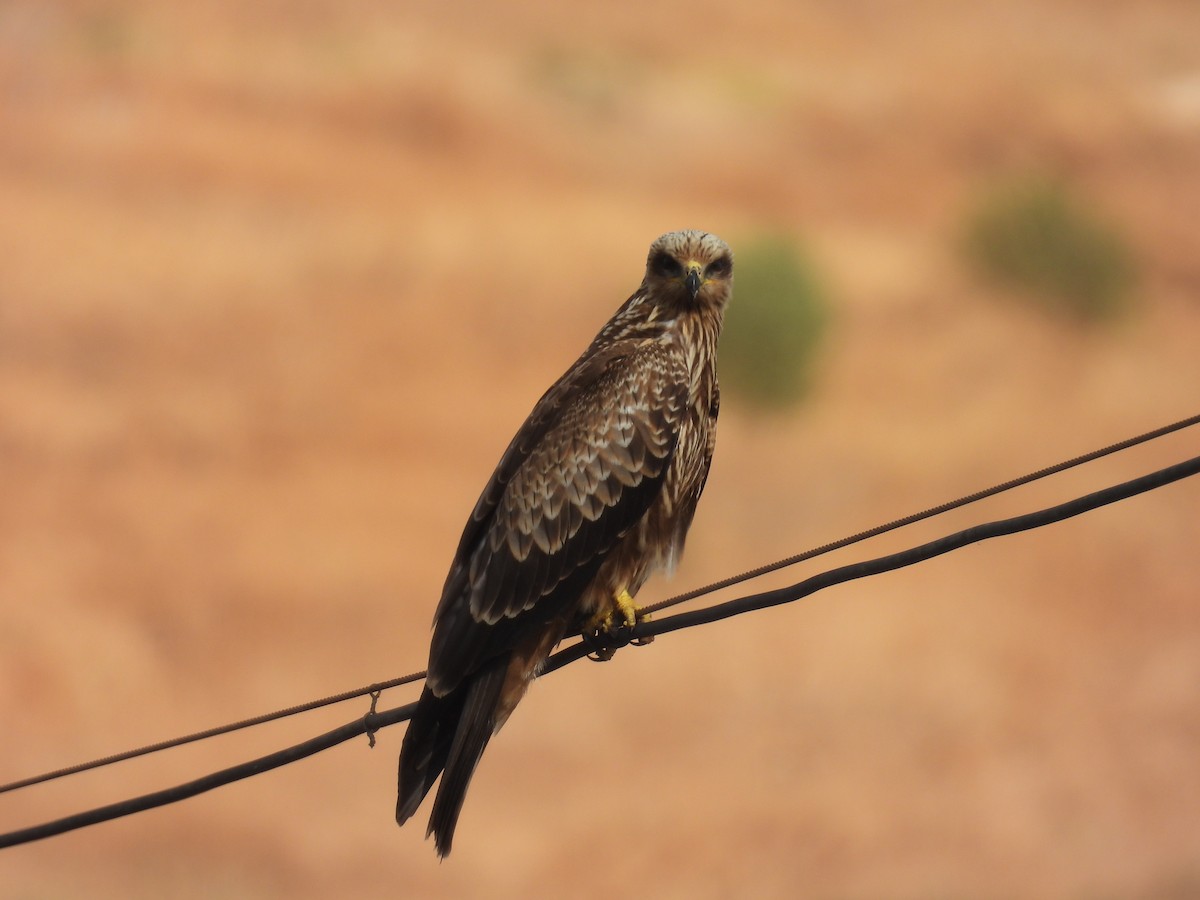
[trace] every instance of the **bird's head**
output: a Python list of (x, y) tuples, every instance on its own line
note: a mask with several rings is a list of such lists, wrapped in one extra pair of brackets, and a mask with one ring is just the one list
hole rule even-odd
[(732, 252), (726, 243), (717, 236), (697, 230), (682, 230), (661, 235), (650, 247), (644, 284), (655, 295), (678, 304), (685, 309), (710, 308), (721, 311), (731, 295), (733, 262)]

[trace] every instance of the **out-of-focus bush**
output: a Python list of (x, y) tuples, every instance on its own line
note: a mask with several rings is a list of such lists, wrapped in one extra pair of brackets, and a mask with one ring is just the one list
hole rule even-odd
[(766, 235), (735, 243), (735, 271), (734, 298), (728, 310), (719, 355), (721, 385), (760, 409), (780, 409), (800, 399), (811, 386), (815, 357), (829, 318), (825, 292), (815, 267), (794, 240), (778, 235)]
[(1008, 183), (984, 195), (968, 218), (963, 245), (968, 260), (977, 271), (1000, 286), (1017, 291), (1049, 311), (1089, 323), (1110, 318), (1127, 306), (1135, 275), (1134, 254), (1116, 230), (1070, 192), (1061, 181), (1039, 176), (1028, 176)]

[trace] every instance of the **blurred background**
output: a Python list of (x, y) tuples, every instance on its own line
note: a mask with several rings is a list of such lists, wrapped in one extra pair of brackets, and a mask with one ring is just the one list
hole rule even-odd
[[(522, 417), (640, 280), (647, 246), (662, 231), (692, 226), (723, 235), (739, 256), (722, 364), (725, 391), (718, 455), (680, 573), (643, 591), (646, 602), (776, 559), (1197, 412), (1200, 380), (1200, 7), (1191, 2), (638, 2), (68, 2), (0, 1), (0, 781), (7, 781), (423, 668), (432, 611), (467, 512)], [(400, 727), (177, 805), (0, 853), (0, 882), (12, 897), (259, 897), (528, 895), (1176, 898), (1200, 896), (1200, 484), (1184, 482), (1081, 518), (620, 653), (604, 667), (581, 662), (539, 683), (482, 760), (448, 861), (439, 865), (420, 820), (400, 831), (392, 821)], [(180, 782), (308, 737), (366, 712), (360, 703), (0, 797), (3, 832)], [(1187, 433), (755, 584), (763, 588), (1075, 495), (1197, 454)], [(384, 695), (385, 708), (417, 696), (412, 688)]]

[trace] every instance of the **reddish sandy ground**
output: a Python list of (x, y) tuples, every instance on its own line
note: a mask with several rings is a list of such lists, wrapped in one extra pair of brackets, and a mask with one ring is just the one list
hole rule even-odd
[[(813, 399), (790, 414), (762, 419), (726, 396), (718, 457), (680, 575), (642, 595), (658, 599), (1198, 411), (1200, 363), (1200, 8), (1191, 2), (816, 3), (384, 4), (366, 2), (110, 4), (16, 0), (0, 7), (0, 782), (422, 668), (431, 613), (465, 513), (526, 410), (637, 282), (648, 241), (671, 227), (706, 227), (734, 243), (764, 229), (797, 234), (823, 267), (838, 309)], [(16, 897), (740, 896), (1177, 898), (1200, 896), (1200, 485), (1194, 479), (1046, 530), (997, 541), (786, 607), (674, 635), (601, 666), (578, 664), (538, 684), (480, 766), (450, 860), (439, 865), (418, 824), (399, 831), (392, 820), (399, 728), (175, 806), (0, 853), (0, 893)], [(987, 292), (961, 266), (953, 246), (964, 208), (995, 177), (1029, 168), (1060, 172), (1124, 227), (1144, 263), (1136, 312), (1110, 327), (1081, 331)], [(176, 783), (311, 735), (365, 712), (361, 703), (0, 798), (1, 831)], [(848, 561), (1057, 500), (1197, 454), (1198, 437), (1185, 434), (829, 560)]]

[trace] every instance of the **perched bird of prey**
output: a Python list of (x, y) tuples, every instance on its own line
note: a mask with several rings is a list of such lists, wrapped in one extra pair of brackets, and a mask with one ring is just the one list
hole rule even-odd
[(470, 779), (491, 736), (502, 727), (557, 642), (580, 631), (600, 642), (640, 619), (633, 598), (654, 570), (675, 566), (710, 468), (720, 402), (715, 365), (718, 338), (732, 285), (732, 253), (717, 236), (692, 230), (667, 233), (651, 244), (644, 279), (578, 359), (540, 399), (507, 448), (465, 526), (435, 614), (427, 680), (403, 742), (399, 765), (398, 824), (409, 820), (441, 773), (428, 828), (440, 856), (447, 856)]

